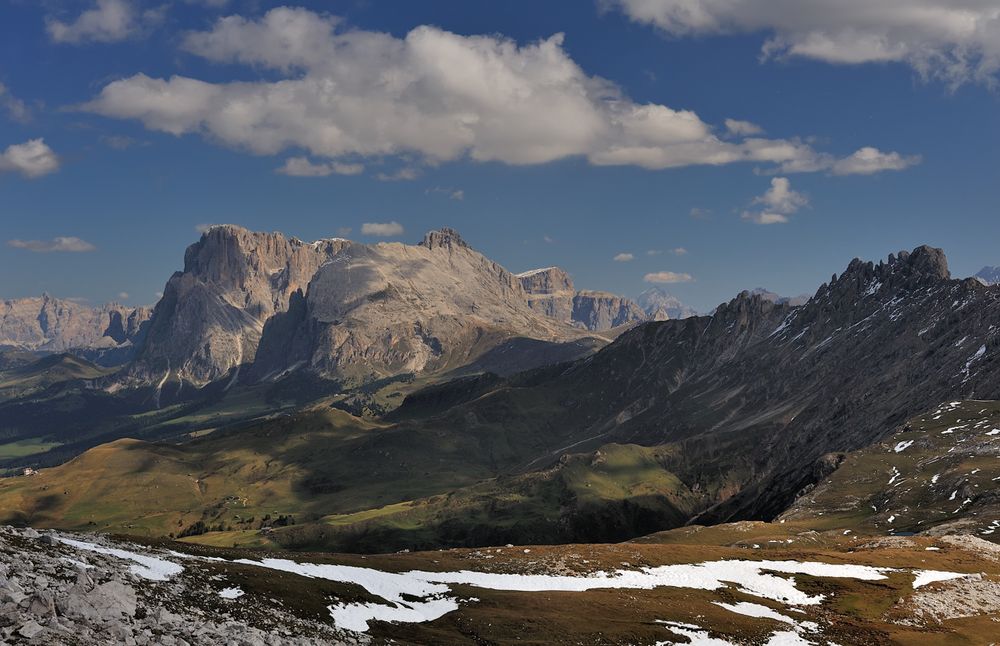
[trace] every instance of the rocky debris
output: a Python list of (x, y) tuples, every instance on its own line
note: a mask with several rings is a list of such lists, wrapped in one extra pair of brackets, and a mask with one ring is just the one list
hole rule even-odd
[[(228, 644), (247, 646), (281, 645), (367, 644), (366, 636), (335, 630), (332, 625), (296, 617), (274, 600), (241, 598), (238, 602), (219, 597), (220, 584), (197, 570), (192, 561), (185, 561), (185, 572), (167, 581), (151, 581), (134, 574), (127, 560), (91, 551), (77, 549), (58, 540), (69, 535), (0, 526), (0, 644), (105, 644), (190, 646)], [(226, 604), (255, 602), (261, 605), (237, 616)], [(121, 547), (107, 538), (98, 536), (72, 537), (99, 545)], [(128, 546), (132, 550), (145, 554), (144, 547)]]
[(94, 307), (44, 294), (42, 296), (0, 301), (0, 345), (43, 353), (71, 352), (99, 362), (106, 355), (113, 361), (124, 361), (142, 340), (151, 309), (143, 307), (131, 308), (115, 303)]
[(929, 620), (936, 622), (965, 617), (973, 617), (994, 614), (1000, 611), (1000, 582), (982, 578), (979, 574), (964, 577), (920, 588), (909, 598), (899, 602), (896, 608), (912, 618), (898, 622), (921, 625)]

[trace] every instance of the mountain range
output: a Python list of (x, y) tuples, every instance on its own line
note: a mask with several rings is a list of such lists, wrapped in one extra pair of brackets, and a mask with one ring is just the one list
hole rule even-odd
[[(207, 233), (187, 254), (186, 270), (175, 275), (151, 319), (147, 339), (134, 362), (118, 374), (52, 384), (41, 394), (0, 405), (9, 420), (27, 419), (18, 438), (63, 443), (40, 454), (8, 461), (8, 465), (56, 463), (84, 450), (83, 456), (48, 471), (49, 485), (37, 479), (5, 482), (0, 491), (11, 521), (65, 525), (72, 508), (112, 509), (126, 490), (130, 512), (94, 513), (85, 521), (109, 529), (140, 528), (158, 535), (213, 527), (224, 538), (292, 547), (361, 550), (460, 544), (617, 540), (690, 522), (711, 523), (775, 517), (839, 466), (841, 456), (883, 440), (913, 416), (946, 399), (1000, 399), (1000, 380), (992, 369), (1000, 319), (1000, 292), (975, 280), (951, 280), (943, 252), (926, 246), (876, 263), (854, 260), (802, 306), (748, 290), (708, 315), (640, 323), (594, 345), (580, 344), (590, 332), (572, 323), (576, 293), (564, 274), (550, 269), (515, 276), (474, 252), (452, 231), (431, 232), (420, 245), (359, 245), (338, 240), (307, 244), (223, 226)], [(62, 420), (52, 402), (68, 398), (107, 415), (102, 435), (80, 438), (38, 433), (40, 420)], [(164, 379), (167, 357), (174, 375), (213, 382), (148, 414), (150, 403), (134, 393), (160, 391), (163, 381), (123, 390), (122, 377)], [(257, 518), (267, 509), (298, 515), (302, 522), (267, 532), (245, 522), (248, 508)], [(209, 316), (212, 344), (172, 342), (173, 334), (202, 334), (196, 324)], [(71, 492), (56, 504), (37, 506), (53, 482)], [(245, 249), (251, 241), (275, 252), (280, 264)], [(185, 499), (193, 473), (204, 488), (196, 503)], [(119, 437), (182, 441), (180, 447), (123, 439), (86, 450)], [(123, 487), (113, 472), (143, 474)], [(108, 488), (71, 485), (97, 478), (108, 482)], [(239, 514), (226, 503), (232, 496), (245, 501)], [(483, 368), (489, 361), (512, 368), (501, 373)], [(290, 307), (279, 308), (281, 293), (289, 294)], [(389, 268), (406, 265), (408, 274), (390, 273)]]
[(121, 364), (131, 359), (135, 350), (143, 341), (152, 310), (144, 307), (130, 308), (114, 303), (93, 307), (73, 301), (55, 298), (45, 294), (40, 297), (5, 300), (0, 303), (0, 349), (7, 351), (26, 351), (36, 354), (56, 353), (71, 350), (105, 365)]

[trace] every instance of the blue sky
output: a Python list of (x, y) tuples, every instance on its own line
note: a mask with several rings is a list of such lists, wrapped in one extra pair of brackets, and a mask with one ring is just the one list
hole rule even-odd
[[(790, 295), (812, 291), (855, 256), (872, 259), (924, 243), (944, 247), (956, 275), (970, 275), (986, 264), (1000, 264), (1000, 176), (996, 79), (1000, 20), (987, 1), (902, 0), (875, 16), (858, 0), (817, 0), (809, 12), (779, 11), (786, 0), (713, 3), (706, 0), (609, 0), (605, 2), (329, 2), (288, 5), (255, 1), (8, 0), (0, 9), (0, 298), (48, 293), (100, 302), (152, 303), (202, 224), (229, 222), (311, 239), (348, 233), (352, 239), (417, 241), (431, 227), (454, 226), (478, 249), (515, 271), (556, 264), (571, 272), (578, 286), (633, 295), (656, 283), (703, 311), (755, 285)], [(404, 233), (383, 237), (362, 234), (363, 224), (399, 222)]]

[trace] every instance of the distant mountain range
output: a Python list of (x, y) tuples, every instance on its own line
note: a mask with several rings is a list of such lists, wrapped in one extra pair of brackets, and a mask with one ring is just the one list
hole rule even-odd
[(677, 298), (662, 288), (658, 287), (653, 287), (641, 293), (636, 301), (650, 320), (657, 320), (682, 319), (697, 315), (697, 311), (683, 303)]
[(1000, 284), (1000, 267), (986, 266), (981, 269), (975, 276), (986, 284), (989, 285), (993, 285)]
[(94, 307), (73, 301), (44, 296), (0, 301), (0, 348), (28, 351), (45, 354), (73, 350), (90, 359), (106, 365), (120, 364), (130, 359), (136, 348), (142, 342), (152, 310), (144, 307), (130, 308), (114, 303)]
[[(388, 244), (366, 245), (337, 237), (308, 243), (276, 233), (258, 233), (227, 224), (210, 228), (185, 252), (184, 269), (171, 277), (156, 308), (126, 308), (113, 304), (95, 308), (49, 297), (6, 301), (0, 324), (0, 346), (37, 353), (70, 352), (106, 365), (129, 364), (113, 381), (116, 387), (139, 388), (155, 384), (158, 390), (180, 391), (185, 385), (200, 387), (217, 380), (271, 380), (302, 370), (352, 385), (408, 373), (440, 373), (470, 365), (502, 344), (521, 338), (566, 345), (546, 360), (568, 359), (606, 342), (627, 327), (649, 319), (681, 318), (694, 312), (660, 289), (644, 294), (645, 309), (632, 300), (606, 292), (577, 290), (567, 272), (552, 266), (515, 275), (475, 251), (452, 229), (430, 232), (418, 245)], [(532, 367), (529, 355), (538, 355), (538, 347), (507, 346), (505, 361), (511, 369)], [(526, 362), (508, 361), (512, 352), (523, 354)]]

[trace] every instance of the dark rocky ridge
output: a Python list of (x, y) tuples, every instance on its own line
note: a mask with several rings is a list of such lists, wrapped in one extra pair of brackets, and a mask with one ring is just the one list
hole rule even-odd
[[(567, 451), (586, 451), (608, 442), (632, 442), (646, 445), (673, 444), (681, 448), (680, 458), (671, 467), (689, 487), (724, 485), (717, 505), (701, 514), (696, 521), (710, 523), (739, 519), (771, 518), (786, 508), (797, 492), (817, 479), (816, 463), (827, 454), (854, 450), (879, 440), (912, 415), (945, 400), (961, 398), (993, 399), (1000, 396), (1000, 372), (995, 369), (1000, 339), (1000, 290), (973, 280), (951, 280), (944, 254), (936, 248), (922, 247), (890, 256), (887, 262), (852, 261), (843, 274), (824, 284), (804, 306), (794, 307), (745, 292), (707, 317), (641, 324), (598, 353), (533, 386), (532, 398), (559, 402), (559, 412), (529, 411), (534, 426), (576, 427), (579, 441), (528, 466), (536, 469)], [(445, 413), (448, 423), (462, 426), (464, 417), (502, 408), (498, 401), (520, 399), (520, 389), (509, 387)], [(512, 425), (528, 420), (510, 419)]]

